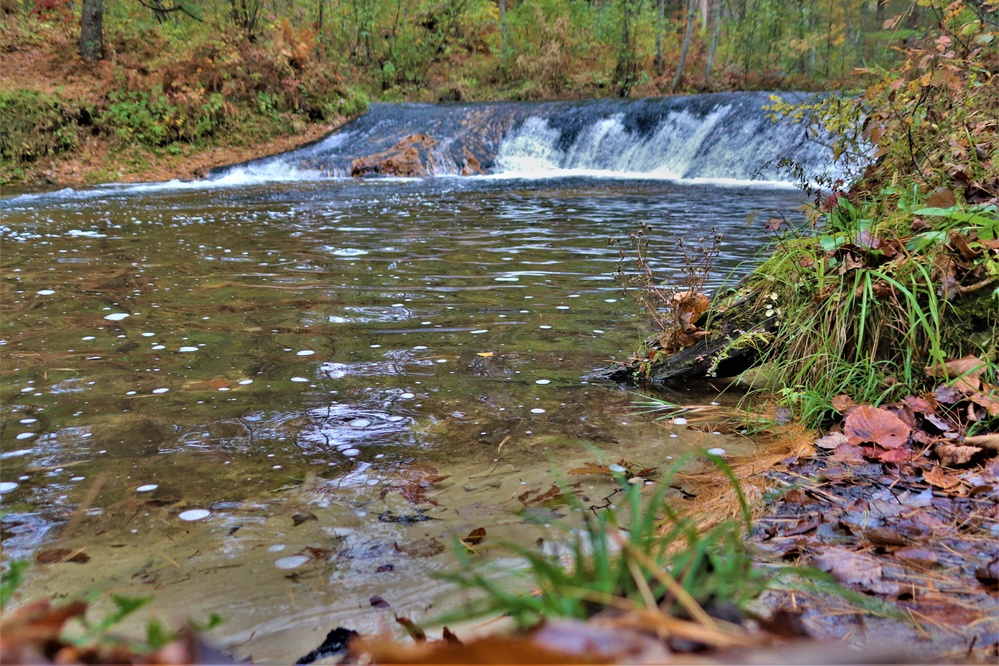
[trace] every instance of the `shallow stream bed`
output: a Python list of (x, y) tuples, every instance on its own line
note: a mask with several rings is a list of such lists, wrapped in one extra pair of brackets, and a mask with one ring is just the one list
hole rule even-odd
[[(609, 241), (624, 239), (643, 222), (655, 225), (662, 267), (683, 264), (675, 237), (694, 245), (715, 226), (725, 237), (708, 286), (740, 273), (766, 240), (744, 222), (750, 210), (790, 209), (798, 201), (793, 189), (590, 178), (520, 179), (444, 177), (417, 181), (308, 180), (282, 183), (171, 184), (32, 194), (0, 199), (0, 356), (0, 500), (3, 558), (32, 557), (53, 548), (82, 549), (90, 561), (36, 565), (27, 596), (76, 596), (90, 590), (155, 597), (152, 609), (161, 616), (203, 619), (214, 610), (227, 621), (211, 635), (220, 645), (261, 663), (295, 661), (337, 624), (365, 631), (391, 628), (393, 612), (421, 621), (433, 616), (444, 585), (428, 575), (453, 568), (452, 539), (484, 526), (489, 547), (507, 538), (530, 544), (568, 511), (535, 500), (576, 465), (623, 459), (654, 468), (693, 448), (722, 447), (733, 457), (752, 453), (751, 440), (663, 425), (633, 414), (636, 395), (617, 386), (585, 382), (583, 374), (630, 354), (645, 333), (634, 305), (614, 281), (619, 252)], [(600, 505), (610, 489), (595, 476), (574, 478), (587, 500)], [(683, 397), (695, 403), (717, 399), (694, 390)]]

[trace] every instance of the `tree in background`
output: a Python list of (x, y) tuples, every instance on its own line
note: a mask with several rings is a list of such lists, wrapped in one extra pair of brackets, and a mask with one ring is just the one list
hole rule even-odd
[(83, 0), (82, 5), (80, 39), (80, 54), (84, 59), (94, 61), (102, 59), (104, 55), (103, 24), (103, 0)]

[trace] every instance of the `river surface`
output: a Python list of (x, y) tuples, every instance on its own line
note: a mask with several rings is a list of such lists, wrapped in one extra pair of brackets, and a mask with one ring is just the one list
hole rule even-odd
[[(676, 237), (693, 246), (715, 226), (725, 237), (707, 286), (740, 276), (767, 239), (744, 220), (751, 211), (790, 210), (801, 198), (786, 186), (571, 176), (549, 178), (441, 177), (418, 180), (299, 179), (282, 182), (235, 179), (29, 194), (0, 198), (0, 262), (3, 316), (0, 322), (0, 503), (4, 561), (62, 548), (83, 551), (89, 561), (36, 564), (26, 597), (80, 595), (91, 590), (115, 594), (154, 595), (153, 612), (170, 619), (220, 614), (226, 621), (211, 637), (226, 649), (261, 662), (289, 663), (310, 650), (337, 624), (365, 631), (392, 629), (394, 612), (422, 622), (437, 614), (443, 585), (430, 574), (454, 569), (453, 539), (484, 526), (488, 557), (503, 558), (502, 539), (530, 543), (568, 513), (555, 502), (534, 501), (579, 464), (621, 461), (662, 469), (681, 452), (718, 445), (735, 457), (752, 454), (747, 438), (671, 426), (634, 414), (637, 395), (619, 386), (584, 381), (585, 373), (630, 355), (648, 329), (614, 278), (620, 251), (610, 244), (647, 223), (655, 226), (656, 263), (666, 274), (683, 266)], [(579, 475), (577, 493), (596, 505), (610, 492), (609, 479)], [(704, 403), (718, 398), (693, 388), (672, 398)]]

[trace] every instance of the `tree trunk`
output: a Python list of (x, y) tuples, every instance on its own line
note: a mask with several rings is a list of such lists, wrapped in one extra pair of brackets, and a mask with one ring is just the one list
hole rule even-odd
[(719, 40), (720, 36), (722, 18), (724, 6), (724, 0), (713, 0), (710, 10), (709, 21), (713, 21), (712, 26), (712, 32), (706, 59), (706, 63), (703, 84), (704, 89), (708, 87)]
[(697, 0), (688, 0), (687, 17), (686, 16), (687, 24), (679, 61), (675, 75), (670, 88), (670, 92), (673, 93), (679, 84), (685, 64), (693, 34), (697, 3)]
[(103, 59), (104, 55), (103, 38), (103, 0), (83, 0), (81, 20), (80, 47), (80, 54), (84, 59), (94, 61)]
[(663, 42), (665, 26), (665, 0), (658, 0), (658, 10), (656, 28), (656, 52), (654, 60), (654, 70), (657, 76), (662, 76), (664, 72)]
[(501, 28), (501, 48), (502, 68), (504, 77), (508, 76), (509, 35), (506, 14), (506, 0), (499, 0), (499, 8)]

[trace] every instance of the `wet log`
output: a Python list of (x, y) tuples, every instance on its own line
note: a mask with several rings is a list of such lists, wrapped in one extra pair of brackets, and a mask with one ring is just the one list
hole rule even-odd
[[(637, 359), (598, 371), (587, 378), (667, 387), (673, 384), (719, 377), (734, 377), (757, 364), (765, 351), (764, 344), (766, 336), (777, 329), (777, 315), (766, 316), (765, 309), (759, 308), (759, 293), (752, 292), (748, 294), (734, 294), (728, 297), (726, 304), (713, 308), (708, 335), (692, 345), (668, 355), (664, 354), (650, 361), (651, 365)], [(654, 337), (647, 339), (643, 352), (657, 352), (658, 338)], [(709, 324), (706, 317), (697, 325)]]

